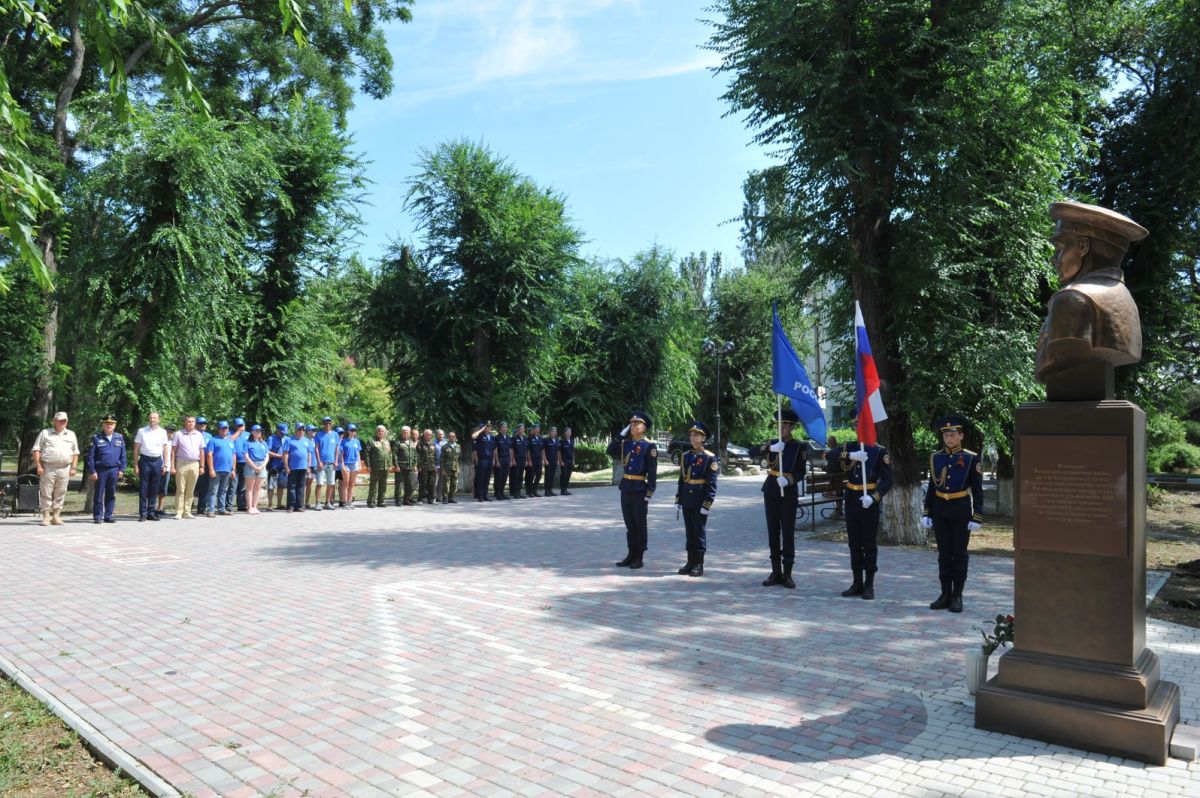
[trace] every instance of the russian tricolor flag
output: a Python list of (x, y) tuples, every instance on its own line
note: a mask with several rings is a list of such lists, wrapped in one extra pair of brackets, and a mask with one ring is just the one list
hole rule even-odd
[(883, 403), (880, 388), (880, 382), (870, 346), (860, 305), (856, 300), (855, 306), (856, 359), (855, 366), (856, 397), (857, 403), (857, 433), (859, 441), (865, 444), (875, 444), (877, 440), (875, 424), (888, 418)]

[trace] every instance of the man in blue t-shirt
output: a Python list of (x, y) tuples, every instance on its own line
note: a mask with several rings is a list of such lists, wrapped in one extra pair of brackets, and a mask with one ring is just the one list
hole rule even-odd
[(216, 510), (221, 515), (229, 515), (228, 491), (230, 483), (230, 475), (233, 470), (235, 461), (234, 444), (229, 435), (229, 422), (222, 420), (217, 425), (217, 435), (211, 438), (206, 445), (206, 462), (210, 481), (207, 498), (206, 517), (213, 517)]
[(287, 439), (283, 447), (283, 456), (284, 470), (287, 477), (287, 487), (288, 495), (287, 512), (304, 512), (304, 495), (308, 475), (312, 441), (305, 436), (305, 424), (296, 423), (294, 436)]
[(274, 434), (267, 439), (269, 454), (267, 484), (267, 511), (285, 509), (286, 481), (284, 474), (283, 450), (289, 436), (286, 423), (279, 423)]
[[(313, 439), (315, 443), (316, 495), (316, 510), (333, 509), (333, 499), (339, 455), (340, 436), (332, 427), (332, 417), (326, 416), (322, 420), (322, 430), (316, 433)], [(324, 504), (321, 500), (321, 486), (326, 487)]]
[(362, 443), (357, 437), (357, 425), (352, 423), (347, 426), (345, 438), (340, 441), (339, 463), (342, 474), (341, 494), (340, 499), (343, 507), (354, 508), (353, 499), (362, 448)]

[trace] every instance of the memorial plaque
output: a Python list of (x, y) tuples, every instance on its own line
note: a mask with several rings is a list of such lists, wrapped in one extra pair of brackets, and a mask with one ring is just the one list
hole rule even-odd
[(1019, 435), (1018, 450), (1021, 461), (1016, 545), (1018, 549), (1125, 558), (1129, 557), (1127, 439), (1120, 435)]

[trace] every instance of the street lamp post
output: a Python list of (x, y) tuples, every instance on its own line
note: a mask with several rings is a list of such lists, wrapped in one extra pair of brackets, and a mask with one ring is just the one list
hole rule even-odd
[(724, 464), (725, 459), (722, 445), (720, 411), (720, 365), (721, 357), (729, 355), (735, 348), (734, 342), (730, 341), (719, 344), (710, 339), (704, 339), (702, 350), (704, 354), (716, 357), (716, 382), (715, 417), (718, 455)]

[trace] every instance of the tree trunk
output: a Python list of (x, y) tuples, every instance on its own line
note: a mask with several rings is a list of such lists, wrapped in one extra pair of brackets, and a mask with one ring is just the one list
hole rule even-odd
[(881, 530), (886, 541), (894, 544), (924, 546), (927, 540), (926, 532), (920, 524), (923, 513), (923, 492), (920, 486), (904, 486), (896, 484), (883, 501)]

